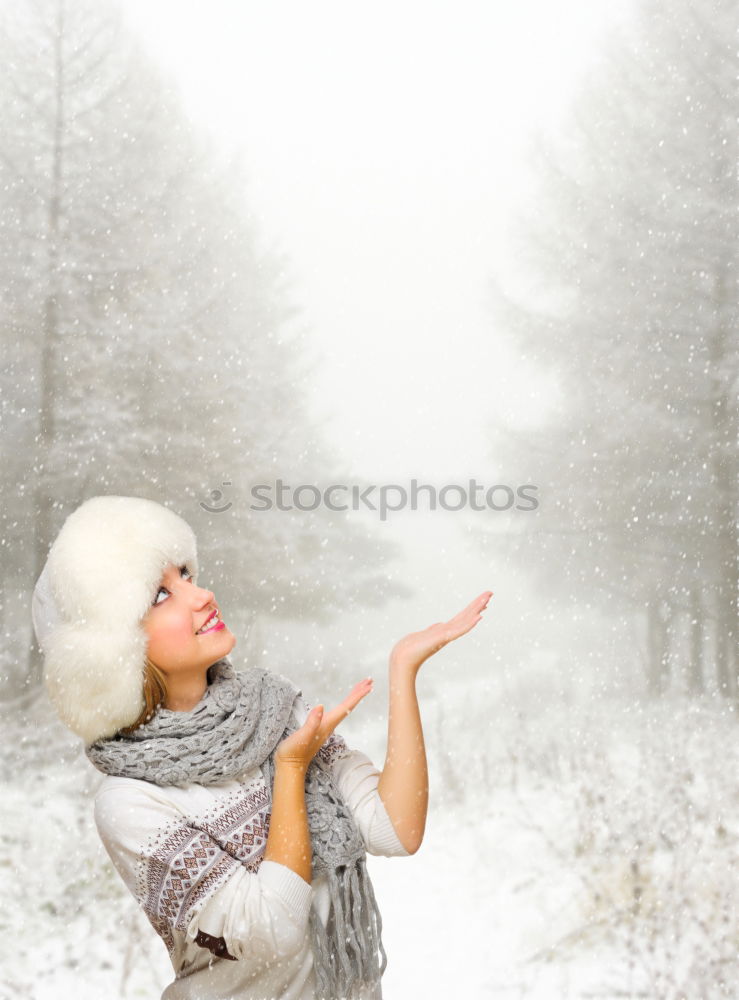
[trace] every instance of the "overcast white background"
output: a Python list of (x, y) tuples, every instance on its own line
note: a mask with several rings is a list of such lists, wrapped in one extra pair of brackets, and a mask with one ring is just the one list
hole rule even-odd
[[(375, 483), (467, 483), (471, 476), (486, 487), (508, 481), (491, 454), (495, 437), (508, 422), (518, 427), (544, 418), (553, 382), (522, 361), (495, 323), (486, 295), (492, 272), (518, 279), (507, 235), (530, 191), (525, 152), (534, 134), (565, 129), (569, 99), (599, 57), (599, 44), (613, 22), (630, 16), (631, 4), (588, 0), (448, 3), (228, 2), (127, 0), (129, 19), (182, 95), (193, 119), (225, 157), (240, 151), (250, 179), (245, 195), (266, 243), (286, 253), (309, 355), (319, 361), (309, 388), (315, 412), (324, 418), (326, 434), (349, 470)], [(524, 572), (505, 575), (463, 542), (464, 526), (494, 513), (405, 511), (376, 524), (381, 534), (401, 541), (405, 556), (396, 573), (417, 595), (374, 614), (362, 608), (353, 622), (344, 617), (327, 631), (333, 643), (358, 630), (366, 636), (371, 671), (381, 673), (385, 654), (400, 635), (452, 615), (482, 590), (494, 590), (487, 633), (479, 630), (433, 665), (439, 678), (452, 663), (489, 669), (492, 651), (504, 664), (529, 658), (521, 646), (521, 623), (530, 611)], [(248, 484), (249, 469), (223, 469), (223, 479)], [(287, 640), (291, 629), (267, 629), (265, 644)], [(543, 631), (543, 645), (556, 644), (556, 632)]]
[(129, 0), (126, 7), (158, 62), (172, 73), (193, 116), (225, 152), (242, 149), (252, 178), (249, 200), (265, 236), (290, 254), (298, 297), (324, 362), (312, 389), (317, 409), (329, 417), (334, 444), (352, 464), (360, 453), (363, 466), (383, 476), (406, 475), (415, 468), (460, 475), (481, 468), (487, 424), (499, 414), (527, 421), (537, 409), (537, 386), (493, 328), (484, 296), (490, 270), (516, 269), (507, 249), (507, 227), (518, 202), (526, 198), (525, 145), (535, 130), (556, 130), (585, 69), (598, 60), (599, 41), (614, 19), (627, 16), (631, 4), (588, 0), (442, 3), (260, 2)]
[[(524, 280), (511, 249), (517, 210), (533, 196), (526, 151), (537, 134), (567, 134), (569, 103), (601, 56), (601, 45), (613, 24), (631, 17), (632, 0), (521, 0), (517, 2), (254, 2), (250, 0), (125, 0), (126, 15), (217, 154), (241, 154), (250, 180), (244, 192), (265, 244), (287, 255), (307, 353), (318, 362), (307, 387), (313, 408), (343, 465), (364, 482), (408, 484), (413, 477), (431, 484), (508, 481), (495, 459), (496, 436), (546, 418), (554, 382), (525, 363), (496, 324), (486, 292), (492, 274)], [(633, 954), (594, 937), (570, 967), (567, 938), (592, 917), (574, 905), (577, 873), (568, 853), (607, 789), (614, 837), (624, 836), (621, 815), (650, 828), (650, 816), (673, 815), (671, 796), (689, 767), (705, 779), (707, 802), (722, 802), (728, 754), (736, 744), (729, 720), (659, 701), (648, 715), (638, 703), (580, 717), (565, 696), (545, 718), (549, 690), (569, 687), (587, 705), (589, 691), (608, 675), (597, 621), (586, 620), (580, 607), (551, 618), (527, 591), (527, 566), (493, 561), (468, 543), (467, 529), (493, 513), (404, 511), (384, 521), (368, 513), (379, 534), (404, 546), (394, 575), (416, 591), (410, 601), (344, 613), (327, 629), (304, 625), (312, 650), (347, 648), (341, 660), (347, 687), (371, 670), (378, 681), (372, 697), (341, 726), (348, 740), (383, 765), (386, 655), (399, 636), (453, 614), (484, 589), (495, 594), (478, 628), (422, 666), (418, 685), (429, 750), (431, 793), (426, 839), (416, 858), (370, 860), (390, 959), (383, 986), (387, 998), (513, 996), (535, 1000), (607, 994), (605, 984)], [(62, 763), (38, 779), (57, 789), (58, 829), (83, 829), (78, 851), (102, 855), (76, 775)], [(93, 967), (78, 988), (78, 970), (62, 968), (66, 941), (53, 939), (30, 906), (21, 944), (49, 937), (61, 956), (39, 998), (90, 995), (114, 973)], [(142, 917), (130, 996), (170, 976), (164, 951)], [(736, 854), (727, 838), (705, 892), (731, 891)], [(38, 824), (38, 886), (60, 884), (58, 854), (44, 852), (46, 829)], [(302, 642), (299, 624), (267, 620), (263, 640), (268, 649)], [(26, 787), (19, 787), (7, 810), (17, 826), (14, 843), (25, 844), (28, 810)], [(693, 886), (686, 880), (686, 901), (667, 894), (669, 914), (691, 911)], [(640, 786), (630, 769), (637, 746), (652, 771)], [(700, 945), (671, 934), (662, 932), (691, 962)], [(249, 485), (247, 463), (220, 471), (223, 479)], [(89, 917), (101, 934), (120, 935), (119, 924), (95, 914)], [(633, 647), (613, 675), (640, 669)], [(600, 741), (620, 764), (609, 771)], [(308, 691), (326, 701), (342, 692)], [(703, 836), (702, 814), (689, 832)], [(30, 959), (15, 954), (24, 975)], [(553, 939), (562, 950), (549, 959)]]

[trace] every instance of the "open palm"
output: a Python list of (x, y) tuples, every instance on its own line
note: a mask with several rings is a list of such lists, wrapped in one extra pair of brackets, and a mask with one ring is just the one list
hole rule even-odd
[(459, 613), (446, 622), (437, 622), (420, 631), (411, 633), (399, 640), (393, 648), (390, 655), (391, 664), (398, 664), (408, 669), (418, 669), (425, 660), (449, 643), (470, 631), (480, 620), (493, 592), (485, 591), (477, 597)]

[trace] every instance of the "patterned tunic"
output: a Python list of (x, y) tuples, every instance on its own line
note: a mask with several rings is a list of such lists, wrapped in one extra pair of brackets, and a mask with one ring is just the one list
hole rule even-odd
[[(286, 866), (263, 858), (269, 827), (269, 796), (259, 767), (238, 779), (214, 785), (160, 786), (137, 779), (105, 776), (95, 798), (95, 823), (110, 860), (166, 945), (176, 978), (165, 990), (161, 1000), (315, 1000), (313, 960), (308, 931), (308, 915), (313, 899), (324, 925), (328, 917), (329, 895), (325, 878), (317, 877), (310, 884)], [(355, 820), (370, 855), (406, 856), (377, 791), (380, 772), (368, 757), (334, 734), (319, 751)], [(299, 721), (303, 722), (309, 709), (301, 699)]]

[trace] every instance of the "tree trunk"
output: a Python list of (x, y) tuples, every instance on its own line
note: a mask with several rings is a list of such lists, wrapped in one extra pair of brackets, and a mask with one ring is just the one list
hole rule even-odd
[[(56, 25), (54, 59), (55, 75), (55, 95), (52, 145), (51, 183), (48, 206), (48, 240), (47, 291), (44, 307), (43, 338), (41, 356), (41, 393), (37, 474), (33, 508), (35, 521), (33, 546), (34, 554), (32, 587), (42, 571), (52, 540), (54, 499), (52, 495), (53, 471), (50, 467), (55, 439), (55, 404), (59, 391), (57, 366), (57, 344), (59, 337), (59, 290), (60, 222), (62, 191), (62, 165), (64, 118), (64, 74), (62, 45), (64, 32), (64, 0), (58, 0)], [(26, 676), (26, 685), (34, 689), (40, 684), (42, 673), (42, 658), (34, 640), (30, 645)]]
[(648, 660), (648, 694), (658, 696), (664, 693), (667, 687), (668, 671), (668, 649), (666, 624), (663, 613), (664, 609), (663, 601), (656, 595), (647, 604), (647, 638)]
[(727, 263), (722, 261), (716, 276), (716, 309), (718, 321), (714, 336), (711, 341), (711, 358), (714, 386), (713, 404), (711, 408), (712, 427), (714, 432), (713, 465), (717, 491), (716, 530), (718, 560), (717, 575), (717, 619), (716, 668), (720, 691), (727, 697), (736, 697), (737, 691), (736, 671), (739, 666), (737, 616), (739, 612), (739, 539), (737, 529), (737, 428), (736, 406), (729, 381), (724, 374), (728, 358), (729, 341), (727, 331), (730, 313), (734, 305), (728, 289)]
[(705, 639), (705, 629), (704, 612), (701, 597), (701, 589), (695, 585), (691, 590), (690, 650), (690, 656), (688, 668), (688, 691), (690, 695), (699, 695), (703, 693), (705, 688), (703, 669), (703, 654)]

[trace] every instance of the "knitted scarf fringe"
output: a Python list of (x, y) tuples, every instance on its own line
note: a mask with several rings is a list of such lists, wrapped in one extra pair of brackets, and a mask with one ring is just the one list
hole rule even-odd
[[(309, 920), (316, 984), (316, 1000), (353, 1000), (361, 995), (360, 991), (368, 986), (378, 986), (387, 964), (387, 957), (381, 940), (382, 920), (364, 859), (359, 859), (351, 866), (327, 871), (330, 899), (330, 908), (326, 928), (322, 923), (314, 907), (311, 907)], [(383, 958), (378, 963), (378, 951)], [(338, 954), (331, 948), (337, 946)]]

